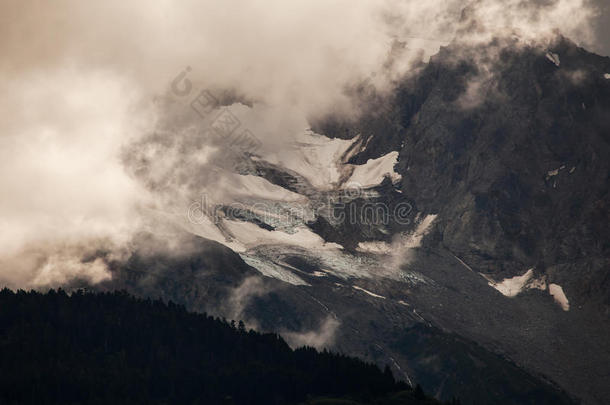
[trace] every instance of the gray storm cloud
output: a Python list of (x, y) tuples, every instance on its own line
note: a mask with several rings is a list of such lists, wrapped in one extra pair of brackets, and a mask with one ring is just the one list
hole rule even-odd
[[(148, 217), (171, 211), (172, 204), (183, 203), (171, 197), (191, 198), (180, 193), (182, 184), (198, 186), (208, 184), (199, 169), (208, 161), (199, 154), (214, 144), (184, 150), (194, 139), (185, 133), (191, 127), (188, 106), (179, 100), (172, 107), (165, 103), (172, 80), (189, 65), (192, 88), (231, 89), (249, 103), (234, 106), (241, 120), (262, 142), (264, 148), (280, 148), (286, 137), (303, 130), (312, 115), (331, 112), (352, 115), (359, 113), (343, 89), (367, 78), (383, 93), (413, 65), (458, 35), (464, 41), (484, 41), (495, 35), (518, 34), (528, 41), (543, 41), (558, 30), (583, 45), (603, 47), (595, 36), (596, 6), (585, 0), (506, 1), (490, 0), (471, 1), (437, 0), (425, 2), (405, 0), (367, 1), (184, 1), (86, 2), (67, 0), (51, 2), (6, 0), (0, 4), (0, 76), (0, 234), (0, 284), (23, 287), (54, 285), (78, 276), (96, 282), (108, 276), (103, 263), (82, 261), (82, 257), (103, 246), (112, 249), (125, 244), (135, 232), (149, 225)], [(391, 52), (397, 41), (406, 45), (398, 55)], [(148, 155), (155, 156), (144, 165), (134, 160)]]

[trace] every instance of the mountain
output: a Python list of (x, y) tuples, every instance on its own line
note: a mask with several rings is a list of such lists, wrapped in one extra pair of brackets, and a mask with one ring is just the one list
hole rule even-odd
[(104, 294), (85, 293), (81, 289), (68, 296), (62, 289), (44, 294), (3, 289), (0, 293), (0, 364), (2, 371), (0, 401), (7, 404), (40, 403), (82, 404), (119, 403), (268, 404), (435, 404), (439, 402), (426, 397), (419, 387), (414, 390), (394, 379), (389, 369), (384, 372), (374, 366), (353, 358), (305, 347), (293, 351), (277, 334), (260, 334), (239, 325), (205, 315), (189, 313), (182, 307), (157, 301), (136, 299), (123, 292)]
[[(310, 285), (295, 285), (261, 274), (241, 261), (241, 257), (224, 246), (200, 238), (185, 236), (180, 242), (182, 246), (188, 246), (188, 254), (149, 254), (150, 237), (142, 237), (145, 248), (136, 250), (128, 261), (115, 267), (113, 280), (97, 287), (110, 290), (125, 289), (143, 297), (156, 297), (177, 302), (194, 311), (221, 314), (230, 319), (243, 317), (259, 330), (280, 331), (293, 346), (308, 344), (330, 347), (341, 353), (355, 353), (382, 366), (389, 365), (397, 377), (414, 385), (418, 383), (443, 400), (458, 397), (465, 403), (504, 403), (572, 403), (569, 397), (553, 384), (539, 377), (530, 375), (504, 356), (498, 355), (471, 340), (434, 325), (410, 303), (403, 300), (406, 294), (390, 283), (384, 286), (363, 280), (351, 280), (353, 285), (331, 275), (325, 277), (305, 276), (305, 272), (299, 273)], [(421, 294), (444, 293), (436, 283)], [(391, 289), (396, 289), (386, 297), (370, 295)], [(408, 293), (415, 293), (420, 289), (412, 286)], [(300, 268), (306, 268), (305, 262), (298, 264)], [(328, 333), (334, 338), (323, 338)]]
[[(142, 164), (132, 171), (146, 184), (181, 182), (175, 193), (192, 188), (194, 201), (212, 172), (227, 188), (216, 200), (195, 205), (167, 250), (147, 248), (161, 242), (151, 235), (142, 235), (132, 244), (130, 258), (118, 261), (100, 251), (113, 272), (113, 279), (95, 288), (127, 290), (135, 294), (170, 299), (194, 310), (243, 320), (259, 330), (280, 332), (293, 346), (306, 342), (391, 366), (396, 376), (407, 382), (417, 382), (439, 399), (466, 398), (477, 404), (572, 403), (601, 404), (607, 402), (610, 367), (608, 272), (608, 137), (610, 133), (610, 58), (596, 56), (560, 36), (550, 43), (528, 43), (515, 36), (477, 44), (454, 41), (400, 80), (391, 94), (378, 94), (367, 82), (348, 90), (363, 112), (356, 121), (333, 115), (313, 119), (311, 129), (297, 137), (291, 147), (280, 151), (237, 149), (233, 143), (215, 145), (223, 150), (213, 171), (200, 171), (201, 179), (186, 176), (185, 165), (198, 153), (196, 131), (171, 138), (171, 152), (180, 151), (180, 165), (165, 173)], [(163, 153), (168, 143), (151, 135), (147, 149)], [(146, 163), (135, 153), (132, 160)]]
[[(514, 352), (509, 357), (560, 382), (566, 389), (575, 390), (590, 403), (604, 403), (609, 393), (606, 384), (610, 351), (607, 340), (609, 307), (608, 198), (610, 115), (610, 58), (593, 55), (561, 36), (546, 46), (523, 44), (517, 38), (476, 45), (453, 44), (444, 48), (414, 75), (406, 79), (387, 100), (384, 108), (376, 109), (357, 123), (343, 123), (331, 117), (318, 125), (318, 131), (344, 137), (356, 133), (369, 135), (367, 150), (351, 159), (359, 164), (393, 150), (400, 150), (396, 171), (402, 175), (399, 188), (421, 212), (438, 215), (424, 243), (430, 255), (442, 252), (466, 271), (484, 277), (487, 283), (514, 302), (524, 302), (520, 309), (512, 308), (504, 315), (488, 313), (500, 309), (476, 292), (475, 298), (491, 307), (474, 309), (461, 298), (451, 301), (448, 311), (435, 310), (445, 326), (480, 342), (483, 334), (488, 343)], [(458, 270), (445, 273), (455, 288), (465, 291), (458, 279)], [(543, 309), (552, 297), (566, 313)], [(425, 306), (429, 311), (436, 304), (429, 300)], [(420, 266), (431, 265), (422, 257)]]

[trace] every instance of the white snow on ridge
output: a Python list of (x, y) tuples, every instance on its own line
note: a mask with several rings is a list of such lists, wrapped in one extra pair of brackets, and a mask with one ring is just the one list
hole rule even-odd
[(364, 165), (356, 165), (347, 183), (355, 183), (364, 187), (377, 185), (381, 183), (385, 175), (388, 173), (393, 183), (401, 180), (401, 175), (394, 171), (394, 166), (397, 162), (398, 156), (398, 151), (394, 151), (376, 159), (369, 159)]
[[(403, 275), (398, 265), (387, 265), (396, 258), (395, 252), (407, 253), (411, 248), (420, 246), (423, 237), (436, 217), (431, 215), (416, 219), (414, 232), (390, 243), (382, 241), (361, 242), (356, 249), (373, 255), (352, 254), (344, 251), (342, 246), (335, 243), (328, 243), (304, 224), (311, 213), (311, 202), (307, 196), (289, 191), (259, 176), (238, 174), (218, 167), (218, 180), (213, 186), (213, 195), (190, 205), (185, 227), (192, 233), (223, 244), (241, 255), (244, 261), (265, 275), (296, 285), (307, 285), (308, 278), (302, 278), (300, 269), (283, 264), (279, 258), (291, 252), (298, 253), (303, 251), (325, 269), (309, 275), (316, 277), (335, 276), (346, 280), (356, 278), (373, 279), (379, 277), (402, 280)], [(400, 180), (401, 176), (393, 170), (399, 154), (395, 151), (361, 165), (345, 164), (349, 157), (366, 149), (366, 141), (360, 136), (349, 140), (333, 139), (307, 131), (296, 138), (290, 146), (275, 152), (269, 151), (256, 158), (284, 168), (289, 172), (296, 172), (317, 190), (339, 190), (350, 183), (359, 183), (361, 187), (375, 186), (381, 183), (387, 174), (394, 181)], [(219, 205), (241, 210), (275, 229), (265, 229), (252, 222), (234, 219), (224, 211), (214, 211), (215, 218), (210, 212)], [(374, 196), (375, 191), (365, 188), (359, 196), (366, 198)], [(415, 274), (410, 282), (424, 282)], [(362, 289), (367, 294), (377, 298), (386, 298)]]
[(269, 244), (277, 244), (303, 247), (321, 252), (326, 250), (341, 251), (343, 247), (337, 244), (325, 242), (321, 237), (305, 227), (296, 227), (293, 233), (289, 233), (279, 230), (266, 230), (253, 223), (222, 218), (216, 221), (209, 217), (202, 214), (190, 221), (186, 221), (184, 226), (190, 232), (201, 237), (218, 242), (238, 253), (244, 253), (250, 249), (260, 245)]
[(531, 268), (520, 276), (516, 276), (511, 278), (507, 278), (500, 282), (495, 281), (489, 277), (482, 274), (488, 281), (489, 285), (494, 288), (507, 297), (514, 297), (526, 289), (538, 289), (543, 291), (547, 289), (546, 281), (545, 277), (537, 279), (533, 278), (533, 268)]
[[(346, 281), (355, 278), (359, 279), (390, 278), (398, 279), (397, 272), (382, 263), (376, 258), (352, 255), (339, 248), (333, 248), (332, 245), (327, 243), (323, 248), (309, 248), (291, 244), (280, 243), (274, 244), (259, 245), (248, 250), (246, 254), (262, 259), (260, 260), (270, 261), (289, 269), (289, 265), (283, 262), (283, 258), (289, 256), (299, 256), (303, 257), (308, 261), (316, 263), (321, 272), (340, 278)], [(298, 270), (299, 266), (290, 266)], [(323, 275), (313, 274), (315, 276), (321, 276)], [(303, 270), (310, 274), (307, 270)]]
[(392, 181), (397, 183), (402, 176), (394, 171), (394, 166), (397, 162), (399, 153), (394, 151), (375, 159), (370, 159), (363, 165), (345, 164), (349, 157), (366, 149), (366, 143), (360, 135), (354, 138), (346, 140), (326, 137), (307, 130), (296, 137), (296, 141), (290, 147), (282, 149), (281, 152), (267, 153), (259, 159), (295, 172), (302, 176), (314, 187), (319, 190), (328, 190), (339, 186), (354, 183), (362, 187), (376, 186), (382, 182), (385, 175), (389, 175)]
[(308, 131), (297, 136), (297, 141), (289, 150), (284, 150), (280, 153), (269, 154), (263, 157), (265, 161), (295, 171), (304, 177), (315, 187), (322, 190), (329, 189), (340, 180), (341, 172), (338, 166), (342, 157), (353, 144), (359, 141), (359, 136), (348, 140), (334, 139)]
[(287, 283), (294, 285), (300, 285), (311, 286), (309, 284), (299, 277), (288, 270), (272, 262), (264, 260), (260, 260), (259, 258), (242, 253), (240, 256), (244, 261), (244, 262), (257, 270), (265, 276), (278, 279)]
[(246, 252), (246, 247), (241, 243), (231, 239), (231, 237), (222, 231), (213, 220), (212, 218), (207, 216), (197, 211), (193, 216), (193, 218), (189, 218), (183, 225), (187, 231), (197, 236), (217, 242), (226, 246), (236, 252)]
[[(547, 290), (547, 284), (545, 276), (537, 279), (533, 278), (533, 267), (526, 272), (523, 275), (505, 279), (500, 282), (496, 282), (487, 276), (480, 274), (488, 280), (488, 284), (507, 297), (514, 297), (526, 289), (538, 289), (543, 291)], [(570, 306), (569, 301), (560, 285), (552, 283), (548, 284), (548, 291), (558, 305), (565, 311), (569, 311)]]
[(363, 292), (367, 294), (376, 298), (385, 299), (386, 299), (386, 297), (376, 294), (365, 289), (357, 286), (351, 286), (355, 289)]
[(564, 311), (569, 311), (570, 307), (569, 301), (564, 292), (561, 286), (557, 284), (551, 283), (549, 286), (549, 294), (553, 297), (557, 304), (559, 304)]
[(555, 53), (549, 52), (547, 52), (545, 56), (549, 60), (557, 66), (559, 67), (560, 66), (560, 62), (559, 55)]
[(222, 188), (224, 189), (225, 193), (235, 198), (244, 197), (266, 200), (279, 201), (294, 201), (303, 200), (303, 196), (276, 185), (261, 177), (252, 175), (243, 175), (230, 173), (223, 176)]
[(298, 246), (310, 249), (339, 249), (342, 247), (334, 243), (327, 243), (318, 235), (306, 228), (298, 228), (295, 233), (287, 233), (282, 231), (268, 230), (261, 228), (255, 224), (241, 221), (225, 220), (223, 223), (224, 227), (230, 232), (231, 236), (242, 244), (249, 248), (265, 244), (281, 244)]
[(495, 282), (489, 279), (488, 284), (497, 290), (504, 295), (508, 297), (513, 297), (519, 294), (524, 288), (526, 284), (529, 280), (533, 274), (533, 269), (529, 269), (527, 272), (522, 275), (504, 279), (502, 282)]

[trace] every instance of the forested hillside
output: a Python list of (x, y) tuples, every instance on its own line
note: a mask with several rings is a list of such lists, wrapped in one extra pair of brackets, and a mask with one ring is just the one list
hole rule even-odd
[(425, 397), (421, 389), (410, 389), (406, 384), (396, 381), (389, 370), (383, 372), (375, 366), (356, 359), (325, 351), (321, 353), (312, 348), (291, 349), (278, 335), (247, 331), (242, 323), (229, 322), (201, 314), (190, 313), (176, 304), (135, 298), (123, 292), (101, 293), (50, 291), (45, 294), (4, 289), (0, 293), (0, 403), (7, 404), (246, 404), (359, 404), (434, 404), (438, 402)]

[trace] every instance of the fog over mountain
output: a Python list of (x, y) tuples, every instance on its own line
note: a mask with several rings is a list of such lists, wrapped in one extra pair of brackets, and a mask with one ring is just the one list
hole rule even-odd
[(117, 290), (177, 302), (192, 311), (243, 321), (248, 328), (280, 334), (289, 345), (328, 348), (384, 366), (410, 386), (419, 383), (437, 399), (468, 398), (477, 403), (605, 403), (610, 394), (606, 382), (610, 369), (609, 222), (610, 86), (610, 9), (604, 0), (541, 0), (223, 1), (46, 2), (6, 0), (0, 6), (0, 163), (0, 288)]
[[(194, 92), (206, 88), (228, 90), (256, 103), (254, 110), (242, 108), (245, 120), (267, 149), (280, 148), (283, 140), (308, 128), (307, 118), (332, 111), (353, 117), (361, 113), (344, 88), (366, 79), (380, 92), (388, 91), (414, 65), (456, 37), (459, 41), (477, 41), (514, 31), (526, 41), (544, 42), (556, 29), (584, 45), (603, 46), (603, 37), (597, 37), (592, 24), (600, 10), (595, 4), (582, 0), (533, 2), (515, 1), (477, 1), (466, 4), (460, 1), (306, 2), (229, 2), (221, 7), (213, 2), (184, 2), (179, 7), (167, 2), (106, 2), (96, 5), (73, 1), (46, 3), (9, 1), (2, 3), (1, 46), (4, 56), (0, 64), (2, 75), (2, 178), (2, 279), (13, 285), (39, 285), (80, 275), (96, 280), (103, 277), (100, 266), (78, 266), (72, 255), (72, 246), (101, 246), (120, 245), (161, 210), (183, 210), (183, 206), (159, 207), (158, 190), (150, 191), (127, 171), (121, 156), (126, 145), (136, 143), (168, 122), (187, 128), (183, 115), (193, 120), (187, 103), (169, 112), (159, 100), (166, 99), (172, 80), (188, 66)], [(70, 263), (68, 275), (54, 269), (57, 263)], [(165, 156), (153, 164), (163, 170)], [(167, 139), (178, 136), (170, 130)]]

